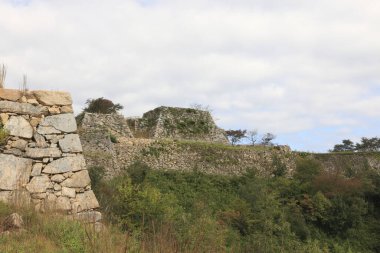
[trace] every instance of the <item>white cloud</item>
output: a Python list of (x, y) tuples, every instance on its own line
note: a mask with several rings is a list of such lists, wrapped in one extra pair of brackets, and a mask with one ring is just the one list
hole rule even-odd
[[(325, 0), (315, 1), (293, 0), (196, 0), (190, 1), (168, 0), (111, 0), (107, 1), (95, 0), (38, 0), (22, 1), (0, 0), (0, 61), (8, 65), (8, 86), (18, 88), (23, 72), (28, 74), (30, 87), (36, 89), (69, 90), (73, 95), (77, 112), (87, 98), (106, 97), (125, 105), (125, 115), (138, 115), (149, 109), (163, 104), (167, 105), (186, 106), (194, 102), (211, 105), (221, 126), (228, 128), (257, 128), (262, 131), (274, 131), (279, 135), (294, 136), (303, 131), (314, 131), (319, 128), (338, 127), (349, 130), (336, 132), (336, 140), (348, 137), (344, 135), (360, 125), (368, 134), (374, 131), (373, 121), (379, 124), (380, 68), (380, 2), (376, 0)], [(309, 142), (303, 146), (310, 150), (315, 149), (321, 150), (322, 144)], [(329, 148), (330, 143), (326, 143), (325, 150)]]

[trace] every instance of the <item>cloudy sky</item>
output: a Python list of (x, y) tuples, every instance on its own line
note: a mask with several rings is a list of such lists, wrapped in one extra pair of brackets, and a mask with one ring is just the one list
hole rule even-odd
[(29, 89), (65, 90), (72, 93), (77, 114), (88, 98), (106, 97), (125, 106), (123, 114), (127, 116), (135, 116), (161, 105), (186, 107), (193, 103), (208, 105), (212, 108), (218, 125), (227, 129), (258, 129), (261, 133), (272, 132), (277, 135), (276, 143), (288, 144), (294, 149), (321, 152), (326, 151), (344, 138), (350, 138), (356, 141), (362, 136), (380, 136), (380, 0), (372, 0), (122, 0), (0, 0), (0, 61), (7, 65), (8, 73), (6, 83), (7, 88), (19, 88), (23, 73), (27, 73)]

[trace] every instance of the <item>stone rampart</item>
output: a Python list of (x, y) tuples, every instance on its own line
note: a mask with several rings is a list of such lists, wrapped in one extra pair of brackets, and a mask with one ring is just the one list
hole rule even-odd
[(0, 148), (0, 200), (5, 202), (18, 203), (25, 205), (32, 205), (37, 211), (57, 211), (67, 214), (71, 214), (79, 218), (85, 217), (94, 221), (100, 220), (101, 214), (95, 210), (100, 206), (91, 188), (91, 184), (84, 157), (82, 153), (82, 145), (77, 131), (77, 127), (72, 108), (72, 100), (70, 94), (65, 92), (39, 91), (31, 91), (23, 92), (16, 90), (0, 89), (0, 106), (1, 128), (3, 139)]

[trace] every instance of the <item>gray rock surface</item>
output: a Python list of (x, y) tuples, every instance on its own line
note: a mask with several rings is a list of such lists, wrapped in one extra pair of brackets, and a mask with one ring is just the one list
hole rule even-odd
[(28, 143), (27, 141), (22, 139), (17, 139), (19, 140), (14, 141), (11, 145), (12, 148), (16, 148), (22, 151), (24, 151)]
[(32, 158), (50, 158), (48, 157), (56, 158), (61, 157), (61, 151), (57, 148), (26, 148), (26, 156)]
[(32, 166), (32, 159), (21, 158), (10, 155), (0, 154), (0, 190), (15, 190), (20, 188), (24, 185), (28, 183), (31, 172)]
[(59, 145), (62, 151), (65, 152), (70, 152), (74, 153), (83, 152), (82, 147), (79, 136), (78, 134), (67, 134), (63, 139), (59, 140)]
[(43, 165), (42, 163), (35, 163), (33, 166), (31, 174), (31, 176), (37, 176), (41, 175), (41, 173)]
[(62, 186), (73, 188), (83, 188), (89, 185), (91, 181), (87, 170), (83, 170), (73, 174), (72, 176), (61, 183)]
[(75, 132), (77, 129), (75, 118), (73, 114), (59, 114), (61, 115), (46, 116), (40, 124), (42, 126), (49, 126), (53, 127), (57, 130), (62, 131), (68, 133)]
[(84, 170), (86, 167), (85, 160), (83, 156), (79, 155), (77, 156), (60, 158), (60, 159), (55, 160), (46, 166), (43, 171), (44, 173), (53, 174), (64, 173), (66, 172)]
[(39, 125), (37, 129), (37, 133), (41, 134), (42, 135), (60, 134), (62, 132), (58, 130), (53, 127), (49, 126), (43, 126)]
[(64, 211), (68, 211), (71, 210), (71, 204), (69, 198), (68, 198), (64, 196), (60, 196), (57, 198), (56, 205), (56, 209)]
[(48, 109), (46, 107), (40, 106), (36, 106), (31, 104), (25, 103), (21, 103), (9, 101), (0, 101), (0, 112), (7, 112), (19, 114), (34, 116), (38, 116), (45, 115), (48, 113)]
[(25, 138), (32, 138), (33, 134), (33, 128), (25, 118), (21, 116), (12, 116), (5, 125), (4, 128), (8, 131), (10, 135)]
[(52, 106), (55, 105), (62, 105), (62, 106), (66, 105), (70, 105), (72, 104), (72, 100), (70, 94), (66, 92), (54, 91), (33, 91), (33, 93), (36, 98), (41, 104), (46, 105)]
[(33, 137), (36, 142), (36, 147), (40, 148), (44, 148), (48, 147), (48, 144), (47, 144), (45, 139), (41, 134), (37, 133), (35, 133)]
[(43, 176), (39, 176), (33, 177), (29, 184), (26, 185), (26, 189), (31, 193), (42, 193), (46, 192), (47, 189), (51, 187), (51, 182), (48, 176), (46, 175), (41, 175)]
[(5, 89), (1, 88), (0, 91), (0, 99), (8, 100), (12, 101), (16, 101), (21, 98), (22, 94), (19, 90), (9, 89)]
[(101, 220), (102, 218), (102, 214), (100, 212), (96, 211), (85, 211), (87, 212), (76, 213), (74, 217), (78, 220), (88, 222), (97, 222)]
[(5, 231), (19, 229), (23, 228), (24, 223), (22, 217), (17, 213), (13, 213), (11, 214), (5, 218), (2, 224), (2, 228), (4, 232)]
[(92, 209), (100, 207), (99, 206), (99, 204), (97, 200), (93, 191), (87, 191), (83, 193), (81, 193), (76, 195), (76, 200), (73, 204), (73, 209), (74, 213), (81, 212), (83, 211)]
[(71, 198), (75, 198), (76, 194), (76, 192), (74, 188), (62, 187), (62, 196), (66, 196)]

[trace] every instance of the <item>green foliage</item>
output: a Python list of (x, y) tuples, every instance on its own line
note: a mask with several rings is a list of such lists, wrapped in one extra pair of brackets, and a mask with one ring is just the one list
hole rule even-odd
[(86, 102), (86, 106), (83, 111), (85, 112), (106, 114), (115, 113), (123, 109), (123, 106), (119, 104), (115, 104), (110, 100), (100, 97), (101, 98), (93, 99), (88, 99)]
[(112, 143), (118, 143), (117, 137), (114, 135), (110, 133), (109, 136)]
[(232, 145), (236, 145), (238, 143), (244, 138), (246, 138), (246, 136), (247, 130), (243, 130), (239, 129), (237, 130), (232, 130), (230, 129), (225, 131), (226, 135), (231, 143)]
[[(277, 176), (272, 178), (258, 178), (253, 170), (240, 177), (232, 177), (204, 174), (197, 171), (185, 172), (152, 170), (145, 164), (138, 162), (128, 167), (124, 176), (103, 183), (104, 188), (96, 194), (108, 196), (100, 199), (107, 215), (114, 222), (133, 235), (135, 250), (153, 252), (157, 245), (165, 241), (164, 249), (171, 248), (173, 252), (324, 252), (377, 252), (380, 248), (380, 241), (367, 239), (376, 237), (380, 231), (379, 213), (380, 208), (378, 204), (380, 179), (371, 175), (370, 186), (364, 190), (345, 190), (355, 186), (350, 179), (338, 174), (324, 173), (321, 169), (321, 164), (308, 156), (297, 159), (297, 168), (293, 179), (281, 176), (282, 164), (277, 164), (274, 156), (274, 165)], [(366, 179), (355, 178), (355, 182)], [(329, 187), (334, 183), (338, 187)]]
[(44, 230), (46, 237), (50, 238), (63, 248), (62, 252), (71, 252), (82, 253), (86, 252), (86, 246), (85, 242), (86, 238), (86, 232), (83, 226), (79, 222), (75, 222), (64, 219), (53, 219), (50, 223), (45, 223)]
[(3, 126), (0, 122), (0, 146), (6, 145), (9, 137), (9, 132), (3, 128)]

